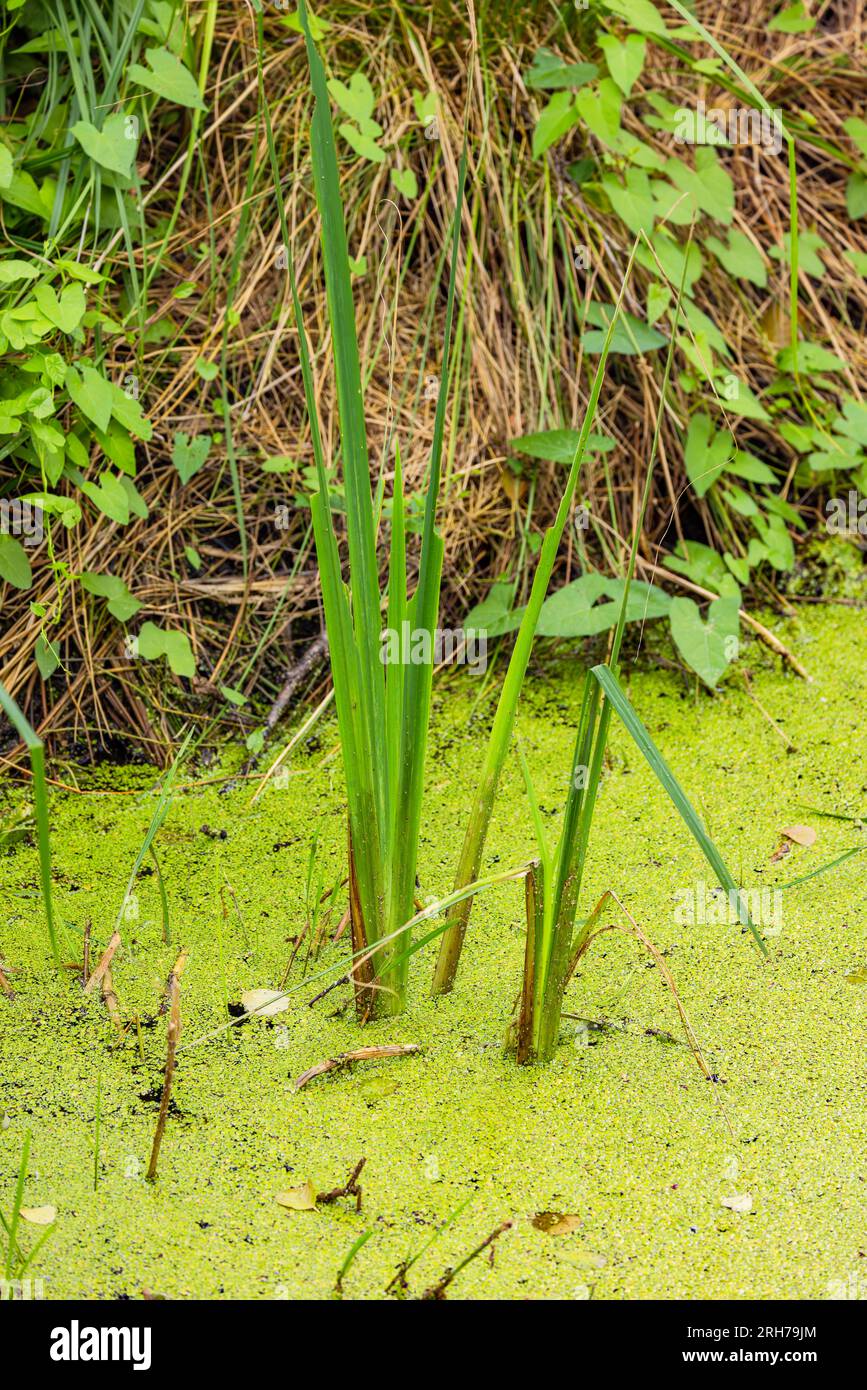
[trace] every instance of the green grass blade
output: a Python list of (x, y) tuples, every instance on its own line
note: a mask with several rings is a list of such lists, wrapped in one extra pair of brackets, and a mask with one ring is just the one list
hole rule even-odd
[(575, 873), (576, 851), (585, 822), (584, 807), (590, 791), (590, 774), (600, 701), (599, 688), (587, 672), (584, 684), (578, 730), (576, 737), (570, 784), (567, 796), (563, 826), (558, 847), (555, 886), (554, 919), (559, 921), (565, 897), (572, 906), (573, 916), (577, 902), (581, 876)]
[(338, 1271), (335, 1288), (341, 1290), (342, 1282), (360, 1251), (370, 1238), (376, 1234), (376, 1227), (371, 1227), (359, 1235), (352, 1244)]
[(526, 789), (541, 862), (546, 878), (550, 866), (551, 858), (541, 814), (530, 770), (520, 741), (517, 745), (517, 753)]
[(56, 964), (60, 965), (59, 944), (57, 938), (53, 906), (51, 871), (50, 831), (49, 827), (47, 787), (43, 744), (12, 697), (0, 682), (0, 706), (27, 748), (31, 765), (34, 802), (37, 829), (41, 887), (47, 927), (53, 956)]
[(384, 720), (384, 682), (379, 654), (380, 634), (380, 602), (375, 533), (357, 331), (338, 167), (325, 71), (309, 28), (306, 4), (300, 0), (299, 13), (305, 37), (311, 83), (315, 101), (311, 127), (311, 147), (316, 197), (320, 218), (328, 313), (330, 320), (344, 466), (354, 623), (358, 634), (364, 697), (374, 748), (382, 744)]
[[(554, 523), (545, 534), (529, 598), (509, 663), (471, 811), (455, 881), (456, 888), (477, 878), (499, 778), (509, 749), (522, 685), (531, 654), (536, 628), (560, 544), (568, 519), (604, 379), (606, 365), (614, 332), (619, 320), (639, 243), (638, 238), (631, 249), (620, 292), (606, 332), (575, 454)], [(453, 916), (449, 931), (443, 936), (433, 982), (433, 993), (438, 994), (452, 989), (472, 905), (469, 898)]]
[[(592, 706), (592, 716), (585, 730), (583, 724), (583, 707), (573, 764), (573, 784), (570, 788), (558, 857), (555, 916), (562, 939), (558, 944), (559, 956), (557, 966), (565, 967), (589, 843), (610, 724), (611, 706), (605, 703), (596, 728), (599, 684), (593, 684), (597, 697)], [(648, 464), (640, 507), (634, 522), (632, 541), (615, 632), (607, 665), (617, 673), (632, 580), (651, 491), (665, 405), (672, 368), (693, 227), (691, 225), (683, 262), (683, 271), (672, 315), (670, 336)], [(580, 767), (585, 779), (585, 787), (579, 798), (575, 785), (575, 774)]]
[(14, 1263), (17, 1246), (17, 1233), (25, 1186), (31, 1141), (31, 1135), (29, 1130), (25, 1136), (23, 1146), (11, 1216), (8, 1226), (8, 1245), (6, 1263), (6, 1280), (11, 1278), (15, 1267)]
[(860, 853), (867, 849), (867, 845), (859, 845), (849, 849), (825, 864), (803, 875), (779, 885), (779, 890), (783, 891), (806, 882), (827, 872), (839, 864)]
[[(388, 655), (395, 655), (390, 650), (391, 639), (395, 636), (398, 646), (398, 652), (402, 652), (404, 624), (407, 620), (407, 581), (404, 501), (401, 463), (399, 446), (395, 448), (395, 473), (392, 502), (388, 589), (387, 623), (389, 644)], [(405, 670), (401, 659), (389, 661), (386, 667), (386, 717), (387, 725), (386, 748), (388, 760), (389, 809), (397, 805), (400, 770), (400, 749)], [(388, 856), (393, 854), (397, 830), (396, 819), (392, 816), (388, 829)]]
[(391, 808), (394, 867), (388, 923), (395, 927), (406, 920), (412, 908), (415, 881), (434, 660), (434, 635), (437, 627), (444, 546), (435, 526), (441, 479), (447, 381), (451, 372), (452, 344), (460, 232), (467, 168), (466, 127), (459, 166), (457, 194), (452, 225), (451, 252), (441, 369), (443, 383), (438, 394), (429, 474), (427, 484), (418, 581), (412, 604), (412, 627), (427, 634), (430, 644), (430, 659), (402, 666), (403, 698), (396, 796)]
[(312, 495), (311, 505), (325, 615), (347, 790), (350, 826), (360, 894), (366, 913), (366, 931), (375, 935), (378, 931), (379, 914), (374, 908), (381, 896), (381, 862), (380, 817), (374, 779), (376, 772), (369, 728), (359, 703), (361, 658), (355, 641), (348, 601), (340, 570), (327, 492)]
[(750, 930), (763, 955), (767, 956), (767, 948), (761, 935), (752, 920), (740, 892), (720, 853), (706, 832), (698, 816), (680, 785), (633, 708), (612, 671), (606, 665), (596, 665), (590, 672), (599, 684), (610, 706), (614, 709), (698, 844), (722, 886), (735, 898), (741, 923)]
[(166, 944), (171, 945), (171, 928), (169, 904), (162, 872), (153, 844), (150, 845), (150, 856), (153, 861), (157, 877), (158, 889), (160, 895), (163, 939)]
[(174, 798), (174, 783), (180, 766), (190, 744), (193, 732), (191, 728), (185, 736), (161, 787), (157, 803), (144, 837), (138, 851), (115, 922), (115, 931), (119, 931), (127, 903), (144, 860), (165, 820)]

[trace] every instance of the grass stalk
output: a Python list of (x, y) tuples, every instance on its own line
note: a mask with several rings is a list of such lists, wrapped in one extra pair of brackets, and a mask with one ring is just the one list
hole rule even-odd
[(519, 1063), (550, 1060), (558, 1039), (565, 987), (587, 942), (594, 915), (575, 928), (576, 914), (590, 842), (592, 825), (612, 716), (616, 713), (703, 852), (719, 883), (727, 889), (743, 924), (750, 930), (764, 955), (767, 950), (729, 870), (680, 785), (622, 690), (617, 675), (629, 598), (651, 487), (672, 363), (683, 292), (682, 280), (676, 301), (651, 450), (639, 512), (636, 517), (617, 622), (608, 661), (591, 668), (586, 674), (562, 830), (554, 855), (548, 848), (526, 760), (522, 762), (540, 854), (539, 867), (527, 877), (527, 933), (522, 993), (515, 1033), (516, 1058)]
[(47, 787), (43, 744), (13, 698), (0, 682), (0, 706), (27, 748), (31, 766), (40, 868), (40, 880), (48, 933), (55, 964), (60, 968), (61, 962), (53, 906), (51, 875), (51, 858)]
[[(529, 598), (517, 636), (501, 692), (485, 757), (471, 809), (455, 880), (456, 890), (477, 879), (500, 776), (510, 747), (521, 689), (531, 653), (538, 620), (547, 591), (557, 554), (569, 517), (605, 374), (606, 365), (616, 325), (619, 319), (640, 239), (632, 247), (619, 296), (608, 326), (574, 456), (555, 520), (544, 536)], [(456, 909), (443, 936), (433, 980), (433, 994), (446, 993), (453, 987), (473, 900), (466, 898)]]

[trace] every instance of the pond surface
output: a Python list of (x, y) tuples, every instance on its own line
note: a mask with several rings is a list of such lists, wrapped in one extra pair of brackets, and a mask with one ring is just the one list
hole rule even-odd
[[(477, 900), (455, 993), (436, 1002), (427, 997), (434, 947), (414, 957), (407, 1014), (358, 1030), (345, 985), (308, 1007), (323, 982), (311, 976), (346, 956), (346, 937), (306, 966), (306, 941), (292, 966), (290, 1008), (280, 1016), (219, 1030), (244, 990), (277, 987), (304, 921), (310, 839), (318, 831), (318, 875), (329, 888), (339, 872), (344, 840), (342, 781), (334, 724), (323, 724), (282, 785), (251, 805), (251, 783), (222, 796), (214, 784), (181, 791), (155, 843), (170, 904), (171, 942), (165, 944), (157, 875), (139, 877), (112, 975), (123, 1018), (138, 1019), (121, 1044), (98, 993), (84, 997), (77, 975), (51, 969), (29, 844), (0, 856), (0, 946), (17, 998), (0, 1000), (0, 1202), (9, 1211), (24, 1134), (33, 1133), (25, 1205), (57, 1207), (57, 1226), (31, 1273), (44, 1279), (46, 1297), (327, 1297), (356, 1238), (373, 1231), (344, 1277), (344, 1297), (380, 1298), (397, 1269), (463, 1201), (470, 1201), (409, 1272), (409, 1294), (419, 1296), (505, 1220), (514, 1224), (455, 1278), (452, 1298), (819, 1298), (867, 1295), (867, 1110), (864, 1068), (865, 987), (845, 978), (866, 964), (864, 862), (860, 855), (783, 894), (766, 965), (740, 927), (707, 920), (684, 924), (685, 893), (712, 889), (703, 859), (626, 734), (616, 727), (597, 815), (585, 903), (612, 887), (665, 955), (716, 1083), (705, 1081), (684, 1041), (675, 1005), (654, 965), (626, 936), (604, 935), (569, 988), (561, 1047), (550, 1067), (520, 1070), (501, 1053), (523, 955), (523, 885), (513, 882)], [(772, 890), (866, 839), (859, 827), (816, 814), (867, 812), (864, 721), (867, 668), (864, 615), (849, 607), (800, 610), (797, 622), (773, 625), (815, 678), (808, 686), (752, 642), (745, 649), (753, 700), (736, 673), (716, 698), (690, 690), (670, 671), (644, 671), (629, 678), (630, 696), (745, 887)], [(82, 794), (51, 791), (56, 891), (68, 959), (80, 958), (84, 921), (91, 918), (95, 954), (106, 944), (154, 805), (152, 771), (104, 768), (77, 774)], [(420, 870), (423, 898), (448, 892), (491, 708), (480, 682), (465, 674), (437, 690)], [(545, 815), (554, 823), (563, 803), (583, 671), (576, 659), (536, 673), (522, 704), (519, 727)], [(144, 1181), (158, 1110), (167, 1031), (158, 1011), (167, 975), (182, 945), (191, 951), (182, 980), (182, 1046), (155, 1186)], [(534, 852), (520, 770), (510, 762), (488, 843), (487, 870), (520, 864)], [(359, 1064), (294, 1088), (294, 1078), (315, 1063), (356, 1046), (416, 1042), (420, 1054)], [(363, 1156), (361, 1209), (349, 1198), (309, 1211), (285, 1210), (274, 1196), (310, 1181), (317, 1192), (339, 1187)], [(785, 826), (812, 825), (818, 839), (771, 862)], [(218, 767), (186, 769), (183, 784), (227, 774), (239, 757)], [(97, 1078), (102, 1078), (97, 1190), (93, 1190)], [(556, 1235), (541, 1212), (579, 1217)], [(21, 1226), (27, 1249), (40, 1229)]]

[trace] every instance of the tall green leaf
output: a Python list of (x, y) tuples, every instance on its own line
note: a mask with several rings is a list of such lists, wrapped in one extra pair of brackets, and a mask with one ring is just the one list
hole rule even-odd
[(59, 945), (56, 932), (52, 897), (50, 835), (48, 816), (48, 803), (43, 744), (13, 698), (0, 682), (0, 705), (28, 750), (32, 772), (34, 804), (37, 828), (41, 886), (50, 944), (56, 964), (60, 965)]

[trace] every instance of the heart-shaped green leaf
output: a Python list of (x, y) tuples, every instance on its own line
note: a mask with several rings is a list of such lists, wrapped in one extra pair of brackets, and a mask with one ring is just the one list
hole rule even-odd
[(698, 606), (691, 598), (677, 597), (671, 601), (669, 615), (672, 638), (683, 659), (709, 688), (715, 689), (719, 680), (737, 653), (740, 600), (734, 597), (719, 598), (709, 605), (707, 621), (702, 619)]
[(413, 200), (417, 197), (418, 189), (417, 180), (413, 171), (409, 169), (391, 169), (391, 179), (398, 192), (409, 200)]
[(624, 96), (628, 96), (644, 65), (646, 46), (645, 38), (637, 34), (630, 34), (623, 43), (611, 35), (600, 38), (599, 43), (603, 51), (609, 72)]
[(375, 103), (375, 94), (367, 77), (362, 72), (354, 72), (350, 78), (348, 85), (338, 79), (332, 79), (327, 83), (329, 92), (343, 112), (360, 125), (371, 118)]
[(0, 579), (22, 590), (29, 589), (32, 583), (32, 571), (26, 552), (20, 542), (12, 536), (4, 532), (0, 532)]
[(571, 92), (563, 90), (556, 92), (541, 113), (533, 133), (532, 151), (535, 158), (539, 157), (577, 123), (579, 118)]
[(97, 483), (87, 481), (82, 484), (82, 492), (110, 519), (121, 525), (127, 525), (130, 515), (128, 497), (122, 481), (112, 474), (106, 472)]
[(80, 577), (81, 586), (88, 592), (106, 599), (109, 612), (121, 622), (125, 622), (137, 613), (142, 606), (141, 602), (134, 598), (123, 579), (117, 576), (92, 572), (84, 572)]
[(576, 89), (598, 76), (598, 67), (593, 63), (567, 63), (555, 53), (544, 47), (535, 52), (532, 66), (524, 76), (527, 87), (538, 90), (551, 90)]
[(89, 157), (102, 167), (126, 177), (131, 175), (137, 147), (136, 126), (119, 112), (108, 116), (100, 131), (88, 121), (80, 120), (71, 127), (71, 132)]
[(99, 431), (106, 432), (112, 415), (113, 396), (111, 384), (91, 366), (82, 366), (80, 373), (76, 368), (70, 367), (67, 373), (66, 384), (70, 397), (83, 415), (94, 423)]
[(191, 678), (195, 675), (195, 661), (189, 639), (184, 632), (162, 630), (151, 622), (145, 622), (138, 635), (138, 652), (141, 657), (150, 660), (165, 656), (174, 674)]
[(149, 68), (134, 63), (127, 68), (127, 75), (129, 79), (172, 102), (193, 109), (206, 110), (194, 77), (177, 57), (164, 46), (147, 50), (145, 55)]
[(195, 436), (191, 439), (183, 432), (175, 433), (172, 454), (172, 460), (181, 478), (182, 483), (186, 484), (202, 467), (207, 459), (213, 439), (210, 435)]
[(58, 297), (52, 286), (43, 281), (34, 289), (34, 297), (41, 313), (56, 327), (65, 334), (71, 334), (79, 324), (85, 312), (86, 302), (84, 291), (80, 283), (76, 283), (66, 286)]
[(58, 666), (60, 661), (59, 652), (44, 635), (40, 633), (35, 644), (34, 655), (42, 680), (48, 680)]
[(348, 122), (343, 122), (339, 128), (340, 133), (356, 154), (360, 157), (375, 163), (383, 163), (385, 159), (385, 151), (379, 146), (371, 135), (365, 133)]

